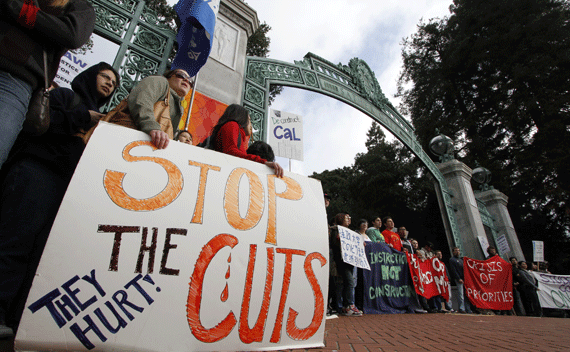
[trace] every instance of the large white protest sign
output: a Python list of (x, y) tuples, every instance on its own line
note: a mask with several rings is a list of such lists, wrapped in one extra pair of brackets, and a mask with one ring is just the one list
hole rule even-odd
[(537, 292), (540, 302), (541, 308), (570, 309), (570, 276), (559, 275), (555, 275), (530, 271), (538, 281), (538, 286), (539, 290)]
[(302, 117), (294, 114), (271, 109), (270, 112), (268, 142), (272, 147), (276, 156), (303, 161), (303, 128)]
[(347, 228), (342, 226), (338, 226), (339, 238), (340, 236), (341, 250), (342, 258), (344, 262), (352, 265), (358, 267), (365, 269), (370, 270), (370, 266), (364, 250), (364, 241), (362, 235), (359, 234)]
[(266, 165), (172, 141), (165, 150), (155, 150), (145, 133), (103, 123), (95, 131), (82, 157), (57, 215), (28, 299), (16, 340), (18, 350), (83, 351), (220, 351), (293, 349), (324, 346), (325, 306), (329, 274), (326, 217), (321, 184), (316, 180), (290, 173), (278, 179)]

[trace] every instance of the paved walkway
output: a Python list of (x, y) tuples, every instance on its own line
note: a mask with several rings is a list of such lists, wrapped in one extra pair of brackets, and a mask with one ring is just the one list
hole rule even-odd
[(361, 317), (343, 317), (327, 320), (325, 339), (325, 348), (306, 350), (310, 351), (327, 350), (348, 351), (467, 351), (494, 351), (570, 351), (570, 319), (556, 318), (543, 318), (508, 316), (465, 315), (457, 314), (394, 314), (390, 315), (365, 315)]
[[(570, 351), (570, 319), (504, 316), (463, 315), (457, 314), (396, 314), (392, 315), (365, 315), (361, 317), (342, 317), (327, 320), (326, 324), (325, 341), (326, 347), (321, 349), (311, 349), (305, 351), (391, 351), (455, 351), (459, 352), (470, 351), (484, 352), (521, 351)], [(0, 340), (0, 352), (13, 352), (12, 341)]]

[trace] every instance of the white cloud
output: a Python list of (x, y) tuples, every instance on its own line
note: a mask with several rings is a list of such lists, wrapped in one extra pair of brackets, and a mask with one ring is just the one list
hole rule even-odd
[[(401, 67), (401, 40), (415, 33), (419, 20), (447, 16), (452, 0), (411, 0), (389, 1), (367, 0), (350, 1), (342, 0), (246, 0), (247, 4), (257, 11), (258, 18), (273, 28), (268, 34), (271, 40), (270, 58), (291, 63), (295, 60), (301, 60), (308, 51), (333, 62), (347, 64), (351, 58), (356, 57), (365, 60), (374, 72), (385, 95), (396, 107), (399, 103), (394, 98), (396, 83)], [(304, 162), (292, 161), (292, 171), (306, 175), (353, 164), (356, 153), (365, 151), (366, 134), (372, 120), (355, 109), (328, 97), (298, 89), (286, 88), (271, 107), (300, 115), (304, 117)], [(286, 169), (289, 160), (280, 159)], [(169, 0), (172, 5), (177, 1)]]

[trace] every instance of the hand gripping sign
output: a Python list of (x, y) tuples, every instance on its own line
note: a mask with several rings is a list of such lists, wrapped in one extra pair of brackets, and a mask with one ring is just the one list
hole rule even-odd
[(173, 141), (164, 151), (154, 148), (145, 133), (104, 123), (96, 129), (82, 157), (59, 210), (34, 281), (16, 339), (16, 348), (22, 350), (80, 351), (205, 351), (291, 349), (323, 346), (325, 302), (328, 285), (328, 248), (326, 218), (322, 189), (318, 181), (290, 173), (279, 179), (265, 165)]
[(477, 308), (497, 310), (510, 310), (513, 306), (512, 279), (512, 269), (510, 264), (496, 255), (484, 261), (464, 257), (464, 282), (465, 290), (470, 300)]

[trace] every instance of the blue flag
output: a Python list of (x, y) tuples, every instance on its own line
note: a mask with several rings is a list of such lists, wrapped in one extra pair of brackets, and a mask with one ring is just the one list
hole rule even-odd
[(208, 59), (213, 42), (216, 19), (220, 4), (220, 0), (181, 0), (173, 7), (180, 19), (181, 23), (177, 36), (178, 46), (178, 51), (172, 65), (172, 69), (184, 69), (191, 76), (195, 76)]

